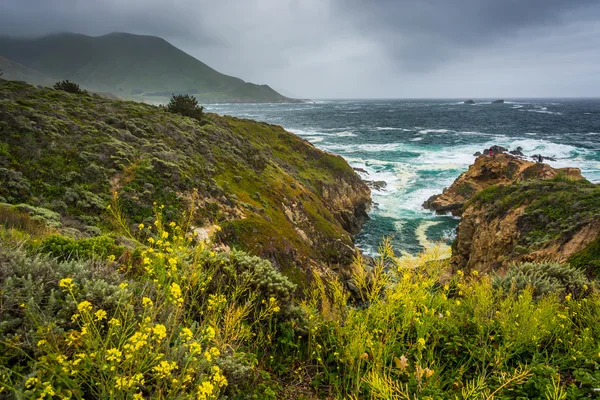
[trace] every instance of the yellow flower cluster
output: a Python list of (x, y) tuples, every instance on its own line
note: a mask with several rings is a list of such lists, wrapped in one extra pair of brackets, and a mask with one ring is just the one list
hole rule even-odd
[(131, 377), (123, 377), (119, 376), (115, 377), (115, 388), (119, 390), (127, 390), (132, 388), (138, 385), (144, 385), (145, 381), (142, 373), (138, 373)]
[(178, 368), (177, 363), (173, 361), (171, 362), (163, 360), (158, 365), (153, 368), (153, 371), (156, 372), (159, 378), (166, 378), (170, 376), (172, 372)]
[(181, 288), (178, 283), (172, 282), (169, 288), (170, 296), (171, 294), (171, 299), (174, 303), (178, 305), (182, 305), (184, 301), (182, 294)]
[(93, 307), (91, 303), (90, 302), (86, 300), (87, 301), (83, 301), (78, 304), (78, 308), (79, 312), (83, 313), (84, 312), (89, 312), (91, 311)]

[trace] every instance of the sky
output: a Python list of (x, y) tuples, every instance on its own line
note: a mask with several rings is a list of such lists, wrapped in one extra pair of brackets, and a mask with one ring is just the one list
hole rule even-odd
[(64, 32), (74, 32), (97, 36), (113, 32), (125, 32), (159, 36), (217, 70), (254, 83), (267, 84), (287, 95), (305, 98), (496, 98), (539, 97), (600, 97), (600, 1), (596, 0), (166, 0), (0, 0), (0, 35), (33, 36)]

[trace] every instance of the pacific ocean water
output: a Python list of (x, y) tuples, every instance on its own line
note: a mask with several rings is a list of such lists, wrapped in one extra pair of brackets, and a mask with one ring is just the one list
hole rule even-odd
[(474, 153), (494, 145), (501, 145), (511, 150), (520, 147), (527, 157), (536, 154), (554, 157), (556, 161), (548, 163), (554, 167), (579, 167), (586, 178), (600, 184), (600, 99), (537, 99), (530, 100), (507, 101), (503, 104), (493, 104), (489, 101), (479, 101), (474, 105), (468, 105), (456, 100), (353, 100), (320, 101), (300, 104), (217, 104), (206, 107), (206, 111), (263, 121), (279, 125), (312, 143), (320, 149), (343, 156), (351, 166), (364, 171), (359, 174), (366, 180), (386, 182), (386, 187), (372, 192), (374, 206), (370, 213), (371, 219), (357, 237), (357, 245), (369, 254), (375, 254), (383, 236), (391, 237), (395, 248), (413, 255), (438, 242), (450, 243), (454, 237), (458, 220), (450, 216), (439, 216), (421, 207), (426, 199), (447, 187), (474, 162)]

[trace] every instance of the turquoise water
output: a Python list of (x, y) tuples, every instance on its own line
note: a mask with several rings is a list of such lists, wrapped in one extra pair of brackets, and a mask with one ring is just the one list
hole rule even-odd
[(422, 202), (450, 185), (474, 160), (474, 153), (495, 144), (513, 149), (520, 145), (526, 155), (540, 154), (556, 157), (556, 162), (548, 162), (555, 167), (575, 166), (581, 168), (585, 177), (600, 184), (600, 100), (542, 100), (536, 99), (493, 104), (481, 100), (475, 105), (466, 105), (456, 100), (417, 100), (321, 101), (303, 104), (228, 104), (207, 106), (206, 111), (263, 121), (280, 125), (312, 143), (318, 148), (343, 156), (353, 167), (365, 170), (369, 174), (361, 173), (364, 179), (388, 183), (385, 189), (373, 192), (374, 206), (370, 214), (371, 218), (357, 238), (358, 247), (373, 255), (383, 236), (392, 236), (395, 247), (409, 253), (417, 253), (433, 242), (442, 241), (449, 243), (453, 238), (458, 220), (449, 216), (437, 216), (421, 207)]

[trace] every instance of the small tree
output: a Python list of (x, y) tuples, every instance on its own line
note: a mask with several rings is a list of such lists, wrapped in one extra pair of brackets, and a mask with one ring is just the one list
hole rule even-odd
[(169, 103), (166, 108), (169, 112), (173, 113), (177, 113), (181, 115), (190, 117), (201, 121), (203, 116), (203, 107), (198, 105), (198, 101), (194, 96), (187, 94), (183, 95), (172, 95)]
[(79, 94), (84, 94), (88, 92), (80, 89), (79, 85), (75, 83), (68, 80), (64, 80), (60, 82), (56, 82), (53, 87), (57, 90), (62, 90), (70, 93)]

